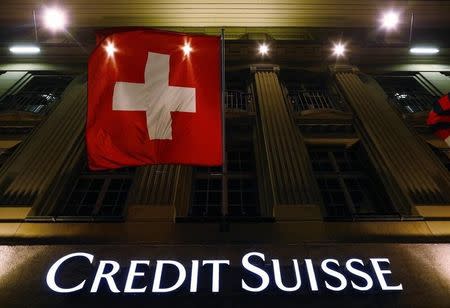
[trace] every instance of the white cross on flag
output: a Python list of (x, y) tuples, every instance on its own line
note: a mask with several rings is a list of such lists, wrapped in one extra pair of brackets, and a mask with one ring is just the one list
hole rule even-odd
[(133, 30), (113, 33), (103, 38), (89, 58), (88, 77), (88, 112), (86, 137), (89, 167), (94, 170), (153, 164), (182, 164), (212, 166), (222, 164), (222, 134), (220, 94), (220, 37), (197, 35), (187, 35), (171, 32), (151, 30)]

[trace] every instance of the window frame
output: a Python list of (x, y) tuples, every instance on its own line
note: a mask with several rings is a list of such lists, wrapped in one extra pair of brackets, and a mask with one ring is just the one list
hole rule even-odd
[[(349, 146), (344, 144), (335, 145), (321, 144), (312, 144), (308, 145), (308, 151), (312, 166), (314, 165), (314, 161), (312, 152), (322, 152), (326, 153), (333, 169), (328, 171), (318, 171), (313, 168), (313, 175), (317, 181), (323, 202), (324, 210), (323, 218), (330, 221), (367, 220), (396, 220), (400, 219), (400, 215), (390, 201), (387, 193), (381, 182), (374, 179), (370, 172), (365, 170), (363, 163), (360, 159), (357, 159), (362, 168), (350, 171), (344, 171), (340, 170), (338, 162), (333, 152), (341, 151), (345, 152), (352, 151), (357, 155), (361, 153), (366, 154), (364, 148), (357, 149), (362, 146), (359, 141)], [(340, 216), (330, 214), (329, 207), (324, 199), (324, 193), (320, 186), (319, 179), (336, 179), (339, 184), (338, 190), (342, 192), (344, 196), (344, 215)], [(369, 206), (375, 211), (372, 213), (364, 213), (358, 212), (356, 204), (352, 197), (352, 191), (345, 181), (350, 179), (356, 180), (359, 184), (361, 180), (368, 181), (369, 186), (360, 186), (360, 191), (365, 197), (366, 202), (369, 201)], [(378, 187), (383, 188), (382, 195), (375, 200), (371, 200), (370, 196), (376, 192)]]
[[(235, 171), (228, 169), (225, 177), (222, 173), (222, 167), (202, 168), (198, 168), (193, 172), (192, 179), (192, 191), (188, 216), (189, 219), (210, 220), (215, 220), (224, 218), (234, 220), (259, 220), (261, 217), (261, 211), (260, 207), (255, 156), (255, 152), (253, 148), (253, 142), (251, 141), (245, 146), (236, 146), (232, 144), (228, 144), (228, 148), (226, 152), (227, 159), (229, 162), (230, 153), (236, 152), (238, 153), (247, 152), (251, 155), (247, 161), (253, 166), (248, 170), (244, 170)], [(222, 199), (219, 200), (218, 206), (220, 215), (194, 215), (193, 211), (195, 207), (202, 207), (202, 205), (195, 205), (195, 195), (198, 190), (196, 190), (196, 180), (220, 180), (220, 190), (213, 190), (213, 192), (220, 192), (220, 199), (222, 196), (222, 185), (224, 178), (227, 180), (227, 212), (230, 213), (230, 207), (237, 207), (229, 202), (230, 196), (230, 192), (235, 192), (239, 191), (241, 195), (241, 203), (238, 205), (241, 209), (246, 208), (245, 204), (242, 200), (242, 195), (247, 192), (252, 192), (255, 202), (250, 208), (254, 208), (254, 215), (224, 215), (222, 207)], [(254, 179), (254, 190), (248, 190), (243, 189), (242, 182), (239, 190), (234, 190), (230, 191), (230, 181), (237, 180), (251, 180)], [(208, 195), (209, 190), (200, 190)], [(242, 162), (241, 155), (238, 160), (240, 165)], [(208, 204), (203, 205), (208, 208)]]
[[(93, 221), (123, 221), (125, 217), (126, 209), (130, 199), (130, 193), (132, 189), (136, 170), (132, 167), (111, 170), (99, 171), (90, 171), (85, 162), (82, 167), (70, 184), (74, 184), (66, 191), (66, 197), (61, 200), (62, 205), (56, 210), (55, 220), (72, 221)], [(109, 193), (115, 193), (119, 194), (116, 198), (116, 203), (121, 193), (126, 192), (125, 201), (121, 204), (116, 204), (112, 207), (119, 207), (119, 213), (112, 215), (100, 215), (103, 206), (110, 206), (104, 204), (106, 195)], [(77, 190), (77, 187), (80, 180), (90, 180), (89, 184), (90, 186), (93, 180), (103, 180), (100, 189), (95, 189), (91, 190), (90, 187)], [(76, 207), (77, 212), (83, 207), (92, 207), (91, 215), (69, 215), (65, 214), (66, 209), (70, 207)], [(125, 181), (129, 180), (127, 190), (121, 189), (123, 188), (111, 190), (110, 187), (111, 182), (118, 179)], [(97, 193), (95, 204), (81, 204), (88, 193)], [(83, 194), (79, 202), (70, 205), (70, 199), (74, 193), (79, 193)]]
[[(400, 114), (407, 115), (413, 115), (428, 112), (432, 109), (433, 102), (438, 98), (419, 82), (414, 74), (391, 75), (387, 74), (385, 75), (376, 75), (374, 78), (387, 96), (388, 100), (391, 104)], [(408, 101), (414, 103), (406, 106), (398, 99), (407, 97), (400, 97), (406, 94), (400, 93), (403, 91), (396, 91), (395, 88), (400, 88), (402, 83), (409, 83), (407, 88), (404, 92), (412, 98)], [(393, 86), (387, 83), (386, 79), (396, 79), (401, 80)], [(410, 105), (421, 110), (413, 110)], [(413, 94), (409, 93), (414, 87)], [(396, 101), (394, 96), (398, 96)], [(421, 100), (427, 100), (424, 102)], [(408, 106), (410, 110), (407, 109)]]

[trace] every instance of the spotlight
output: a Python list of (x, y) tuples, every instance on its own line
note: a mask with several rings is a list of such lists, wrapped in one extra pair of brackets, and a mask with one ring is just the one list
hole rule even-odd
[(410, 48), (410, 54), (425, 55), (431, 55), (439, 53), (439, 49), (435, 47), (414, 47)]
[(260, 45), (259, 46), (259, 52), (262, 56), (267, 55), (269, 51), (269, 47), (264, 43)]
[(334, 55), (338, 58), (344, 55), (346, 51), (345, 44), (344, 44), (340, 42), (339, 43), (335, 43), (333, 47), (333, 55)]
[(387, 30), (392, 30), (396, 28), (399, 22), (399, 13), (398, 13), (394, 11), (390, 11), (383, 14), (383, 15), (381, 19), (381, 27)]
[(107, 53), (108, 57), (113, 57), (115, 52), (117, 51), (113, 42), (107, 42), (107, 45), (104, 47)]
[(54, 32), (64, 30), (66, 26), (67, 22), (67, 19), (65, 11), (61, 10), (62, 9), (55, 7), (51, 7), (53, 8), (46, 8), (44, 9), (43, 20), (45, 28), (46, 28)]
[(32, 45), (14, 45), (9, 48), (10, 52), (14, 54), (36, 54), (40, 53), (40, 49), (38, 46)]
[(186, 42), (184, 46), (181, 48), (183, 51), (185, 56), (189, 56), (189, 55), (192, 50), (192, 49), (189, 43)]

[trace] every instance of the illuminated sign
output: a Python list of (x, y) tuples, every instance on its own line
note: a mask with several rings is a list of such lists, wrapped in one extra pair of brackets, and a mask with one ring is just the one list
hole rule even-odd
[[(322, 291), (332, 292), (355, 291), (362, 292), (375, 291), (379, 292), (404, 290), (402, 284), (393, 281), (389, 258), (370, 258), (366, 260), (355, 258), (348, 259), (340, 262), (336, 259), (328, 258), (322, 260), (302, 259), (291, 259), (288, 266), (282, 266), (279, 259), (268, 259), (262, 252), (249, 252), (242, 257), (240, 264), (231, 264), (230, 260), (225, 259), (209, 260), (192, 260), (183, 263), (175, 260), (131, 260), (126, 264), (121, 264), (113, 260), (96, 259), (94, 255), (86, 252), (75, 252), (63, 256), (52, 265), (46, 274), (46, 282), (49, 288), (55, 292), (60, 293), (84, 292), (97, 293), (101, 289), (114, 293), (159, 293), (182, 292), (198, 293), (199, 287), (199, 277), (207, 273), (209, 281), (208, 292), (217, 293), (221, 292), (223, 274), (232, 267), (238, 266), (241, 276), (233, 278), (240, 284), (241, 290), (252, 293), (266, 292), (271, 286), (280, 292), (318, 292)], [(78, 281), (69, 283), (60, 277), (64, 275), (66, 266), (74, 266), (74, 262), (78, 264), (91, 266), (92, 271)], [(120, 274), (125, 275), (123, 280), (118, 278)]]

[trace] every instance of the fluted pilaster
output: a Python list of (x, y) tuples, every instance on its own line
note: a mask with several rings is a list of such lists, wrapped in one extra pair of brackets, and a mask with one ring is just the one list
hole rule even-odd
[(376, 168), (380, 173), (387, 190), (397, 207), (401, 208), (405, 213), (409, 213), (413, 204), (448, 204), (450, 200), (450, 176), (426, 145), (416, 137), (414, 132), (410, 129), (388, 101), (381, 89), (374, 80), (351, 69), (337, 68), (335, 75), (338, 84), (356, 115), (359, 130), (370, 157)]
[(292, 115), (289, 112), (286, 105), (286, 98), (283, 93), (276, 72), (256, 72), (254, 76), (255, 80), (255, 87), (258, 106), (259, 120), (257, 128), (260, 131), (259, 135), (262, 140), (263, 148), (260, 154), (266, 156), (264, 160), (267, 164), (267, 170), (270, 177), (270, 184), (273, 194), (273, 205), (288, 205), (292, 206), (311, 205), (318, 205), (320, 201), (319, 191), (312, 170), (307, 149), (300, 133), (294, 122)]
[(34, 131), (21, 145), (15, 154), (0, 170), (0, 190), (2, 204), (6, 206), (25, 206), (34, 205), (49, 189), (53, 181), (62, 175), (67, 175), (68, 161), (72, 159), (74, 155), (81, 155), (82, 140), (84, 139), (84, 132), (86, 108), (86, 81), (81, 77), (74, 80), (65, 91), (60, 102), (53, 111)]

